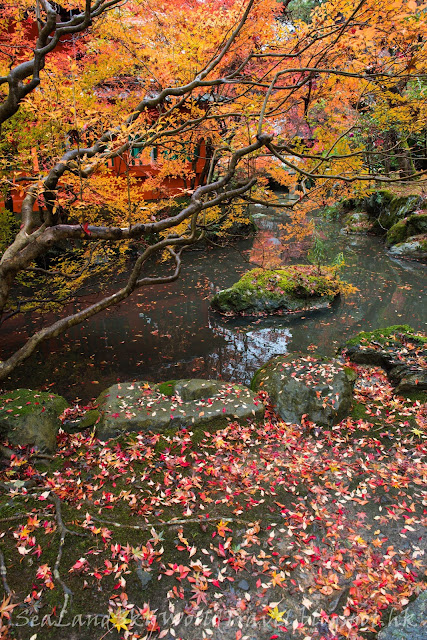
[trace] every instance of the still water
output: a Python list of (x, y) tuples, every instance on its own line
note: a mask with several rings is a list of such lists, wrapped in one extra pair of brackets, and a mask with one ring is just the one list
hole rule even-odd
[[(342, 277), (358, 288), (356, 292), (334, 303), (332, 308), (298, 317), (292, 316), (273, 317), (251, 321), (244, 319), (226, 321), (209, 311), (209, 299), (215, 291), (230, 286), (259, 259), (259, 254), (280, 235), (279, 219), (272, 214), (258, 219), (260, 233), (256, 239), (237, 242), (231, 247), (188, 252), (184, 257), (182, 274), (179, 280), (171, 284), (142, 289), (117, 307), (102, 313), (64, 335), (45, 344), (43, 350), (23, 364), (3, 387), (48, 388), (72, 401), (77, 398), (86, 401), (97, 396), (102, 389), (117, 381), (134, 380), (160, 381), (187, 377), (216, 378), (248, 383), (256, 369), (274, 355), (298, 351), (332, 355), (344, 340), (361, 330), (368, 330), (393, 324), (411, 324), (414, 328), (425, 330), (427, 325), (426, 302), (427, 268), (419, 263), (393, 260), (388, 257), (382, 240), (374, 236), (342, 235), (338, 223), (319, 221), (329, 260), (343, 251), (346, 263), (341, 272)], [(38, 321), (28, 317), (7, 336), (2, 345), (2, 357), (21, 344), (24, 336), (39, 327)], [(284, 256), (285, 262), (307, 261), (303, 252), (300, 256)]]

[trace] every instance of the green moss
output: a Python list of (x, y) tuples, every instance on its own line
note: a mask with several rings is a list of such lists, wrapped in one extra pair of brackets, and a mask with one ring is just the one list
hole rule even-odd
[(260, 367), (254, 374), (252, 379), (250, 383), (250, 388), (252, 391), (256, 391), (258, 387), (257, 388), (257, 383), (258, 379), (261, 375), (264, 369), (264, 365), (263, 367)]
[(175, 386), (177, 381), (175, 380), (170, 380), (165, 382), (164, 382), (157, 385), (156, 388), (159, 392), (166, 396), (173, 396), (175, 392)]
[(384, 229), (389, 230), (397, 223), (407, 217), (421, 206), (423, 201), (422, 197), (416, 194), (402, 196), (394, 194), (390, 191), (386, 190), (381, 190), (371, 194), (365, 201), (366, 209), (371, 217), (375, 220), (375, 227), (378, 232), (383, 233)]
[(55, 457), (56, 458), (50, 461), (47, 461), (42, 458), (39, 459), (35, 458), (34, 463), (35, 468), (37, 469), (38, 473), (42, 474), (46, 472), (51, 473), (57, 471), (62, 470), (63, 466), (63, 459)]
[[(192, 429), (191, 441), (194, 445), (198, 445), (205, 437), (205, 432), (213, 433), (218, 430), (222, 429), (226, 427), (228, 423), (227, 419), (220, 417), (212, 420), (200, 427)], [(237, 420), (234, 421), (241, 423), (245, 422), (242, 420)]]
[(427, 391), (425, 391), (419, 390), (421, 391), (403, 392), (401, 395), (405, 398), (410, 402), (413, 403), (417, 401), (423, 404), (427, 402)]
[(156, 443), (154, 449), (156, 453), (161, 453), (165, 450), (171, 446), (171, 439), (176, 433), (178, 429), (174, 428), (171, 428), (164, 431), (159, 439)]
[(63, 430), (67, 433), (75, 433), (87, 429), (96, 425), (100, 418), (101, 414), (98, 409), (91, 409), (86, 412), (83, 416), (77, 418), (65, 420), (62, 426)]
[(284, 269), (273, 270), (261, 269), (254, 269), (243, 275), (239, 282), (233, 285), (232, 289), (238, 290), (247, 295), (251, 295), (255, 293), (262, 293), (272, 297), (280, 297), (284, 293), (298, 297), (326, 293), (333, 286), (330, 278), (322, 274), (305, 273), (297, 266)]
[(344, 372), (345, 372), (347, 377), (349, 380), (354, 382), (357, 378), (357, 375), (355, 370), (351, 367), (344, 367)]
[(427, 212), (421, 212), (412, 215), (407, 218), (408, 234), (409, 236), (427, 233)]
[(387, 243), (389, 246), (399, 244), (405, 241), (406, 239), (419, 234), (427, 233), (427, 213), (418, 213), (409, 216), (393, 225), (387, 234)]
[(239, 313), (247, 310), (259, 312), (285, 309), (292, 311), (304, 308), (304, 301), (316, 298), (324, 298), (330, 301), (340, 292), (344, 284), (330, 267), (321, 267), (319, 271), (313, 265), (295, 265), (282, 269), (272, 270), (257, 268), (246, 273), (231, 287), (216, 294), (211, 303), (214, 309), (225, 312), (230, 311)]
[(354, 419), (355, 420), (364, 420), (369, 421), (373, 418), (366, 412), (366, 407), (363, 403), (357, 402), (356, 401), (353, 405), (350, 415), (350, 417)]
[[(21, 513), (27, 513), (28, 508), (28, 504), (24, 498), (18, 495), (14, 496), (13, 500), (7, 495), (3, 495), (0, 500), (0, 518), (12, 517)], [(35, 506), (37, 506), (35, 500), (34, 502)]]
[(45, 407), (50, 409), (59, 415), (68, 407), (68, 402), (62, 397), (51, 393), (35, 391), (27, 389), (18, 389), (6, 393), (0, 396), (0, 415), (2, 419), (7, 419), (8, 415), (19, 416), (27, 415)]
[(407, 225), (406, 220), (401, 220), (392, 226), (391, 228), (387, 233), (386, 241), (388, 246), (397, 244), (404, 241), (407, 236)]
[(381, 344), (385, 344), (393, 340), (396, 334), (403, 334), (422, 343), (427, 343), (427, 337), (417, 332), (408, 325), (394, 325), (384, 328), (380, 328), (370, 332), (361, 332), (354, 337), (345, 342), (345, 346), (348, 347), (355, 346), (361, 344), (368, 344), (373, 341)]
[(80, 427), (82, 430), (90, 427), (95, 425), (98, 420), (100, 416), (100, 412), (96, 409), (92, 409), (87, 412), (82, 419), (80, 425)]

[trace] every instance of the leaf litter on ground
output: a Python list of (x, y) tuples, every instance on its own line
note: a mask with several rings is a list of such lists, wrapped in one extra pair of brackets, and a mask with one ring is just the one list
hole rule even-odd
[[(306, 640), (367, 639), (425, 588), (427, 433), (425, 405), (393, 394), (393, 389), (381, 368), (359, 366), (353, 415), (332, 428), (319, 428), (305, 419), (303, 426), (282, 422), (268, 405), (263, 422), (242, 424), (232, 422), (215, 432), (183, 430), (168, 434), (138, 433), (101, 443), (92, 433), (59, 434), (57, 455), (49, 465), (40, 466), (24, 448), (0, 473), (4, 493), (0, 503), (0, 563), (4, 596), (1, 612), (2, 629), (12, 638), (52, 638), (63, 621), (62, 638), (70, 637), (75, 619), (79, 626), (79, 637), (168, 638), (191, 640), (210, 638), (216, 640), (290, 638)], [(102, 616), (104, 629), (89, 628), (88, 614)]]

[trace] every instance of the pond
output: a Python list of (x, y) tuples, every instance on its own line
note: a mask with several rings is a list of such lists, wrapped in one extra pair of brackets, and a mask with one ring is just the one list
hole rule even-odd
[[(209, 299), (215, 291), (230, 286), (246, 271), (256, 266), (249, 260), (259, 258), (260, 249), (280, 235), (280, 219), (269, 210), (257, 209), (266, 215), (257, 216), (260, 233), (255, 240), (242, 240), (229, 247), (187, 252), (184, 256), (182, 274), (178, 281), (163, 286), (143, 288), (117, 307), (100, 314), (64, 335), (46, 342), (41, 351), (22, 365), (4, 387), (46, 388), (63, 395), (71, 401), (78, 398), (85, 402), (98, 395), (101, 390), (117, 381), (136, 380), (159, 381), (182, 378), (216, 378), (248, 384), (256, 369), (276, 354), (299, 351), (332, 355), (343, 341), (357, 332), (394, 324), (410, 324), (416, 329), (426, 330), (426, 300), (427, 268), (419, 263), (390, 259), (385, 250), (383, 240), (375, 236), (343, 235), (338, 222), (318, 221), (329, 260), (342, 251), (346, 260), (340, 276), (358, 288), (356, 292), (336, 302), (330, 309), (306, 314), (302, 316), (280, 316), (253, 320), (243, 319), (227, 321), (209, 311)], [(21, 344), (24, 337), (38, 327), (38, 320), (27, 316), (4, 340), (2, 357)], [(306, 261), (305, 255), (288, 257), (290, 262)]]

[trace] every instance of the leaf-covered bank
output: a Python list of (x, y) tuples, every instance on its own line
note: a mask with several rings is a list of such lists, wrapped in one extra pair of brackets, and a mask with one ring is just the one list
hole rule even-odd
[(83, 638), (94, 640), (102, 637), (248, 640), (252, 638), (369, 639), (425, 588), (427, 432), (424, 392), (413, 398), (395, 394), (382, 369), (353, 364), (358, 377), (352, 414), (333, 427), (321, 427), (304, 419), (301, 424), (285, 423), (268, 406), (265, 419), (195, 433), (187, 428), (162, 434), (139, 433), (101, 443), (89, 430), (78, 435), (59, 434), (58, 453), (51, 458), (39, 458), (24, 448), (2, 467), (1, 478), (0, 520), (4, 534), (0, 539), (3, 599), (1, 611), (4, 636), (24, 640), (37, 636), (38, 640)]

